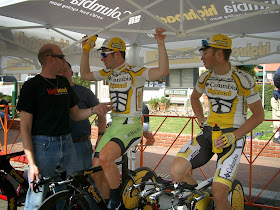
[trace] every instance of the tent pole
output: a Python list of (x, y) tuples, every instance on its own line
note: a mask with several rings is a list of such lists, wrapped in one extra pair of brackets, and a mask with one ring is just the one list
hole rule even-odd
[(184, 28), (183, 23), (184, 25), (184, 0), (180, 0), (180, 27), (179, 31), (182, 32), (183, 32)]
[(265, 63), (263, 66), (263, 83), (262, 98), (262, 105), (264, 109), (265, 92), (265, 86), (266, 82), (265, 84), (266, 78)]

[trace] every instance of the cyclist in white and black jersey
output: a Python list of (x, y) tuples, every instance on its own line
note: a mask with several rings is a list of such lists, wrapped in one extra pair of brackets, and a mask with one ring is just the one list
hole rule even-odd
[(120, 180), (119, 170), (115, 164), (115, 160), (127, 152), (132, 147), (140, 142), (143, 134), (142, 121), (141, 122), (143, 95), (145, 80), (154, 81), (168, 75), (169, 69), (169, 63), (164, 41), (166, 36), (162, 34), (166, 30), (161, 28), (157, 28), (155, 36), (158, 45), (159, 63), (159, 67), (150, 69), (143, 67), (139, 67), (131, 66), (125, 62), (125, 53), (126, 49), (124, 41), (117, 37), (112, 38), (105, 40), (101, 48), (101, 59), (107, 68), (94, 72), (90, 72), (89, 61), (89, 52), (83, 51), (81, 61), (81, 78), (87, 80), (107, 80), (110, 94), (110, 99), (114, 107), (112, 111), (112, 123), (100, 140), (96, 148), (93, 160), (93, 166), (102, 166), (103, 171), (93, 174), (93, 178), (98, 189), (104, 198), (108, 200), (108, 209), (121, 209)]
[[(232, 209), (227, 197), (233, 181), (236, 175), (238, 166), (245, 142), (245, 135), (262, 123), (264, 119), (264, 113), (259, 94), (253, 77), (231, 65), (229, 59), (231, 52), (231, 39), (224, 35), (218, 34), (213, 36), (211, 41), (206, 40), (202, 40), (202, 48), (199, 50), (203, 52), (201, 59), (205, 66), (209, 70), (201, 75), (198, 80), (191, 96), (191, 104), (198, 121), (203, 128), (202, 132), (181, 148), (171, 164), (171, 174), (176, 182), (186, 182), (190, 184), (196, 184), (196, 180), (189, 174), (191, 170), (202, 166), (208, 162), (214, 154), (212, 151), (212, 128), (217, 124), (222, 130), (222, 135), (216, 139), (215, 146), (219, 148), (223, 148), (223, 152), (218, 154), (218, 160), (214, 177), (214, 181), (211, 188), (214, 199), (216, 209), (221, 210)], [(204, 94), (208, 96), (210, 104), (208, 116), (204, 117), (202, 106), (199, 98)], [(197, 204), (198, 209), (205, 209), (208, 204), (200, 200)], [(246, 119), (248, 105), (253, 114), (249, 119)]]

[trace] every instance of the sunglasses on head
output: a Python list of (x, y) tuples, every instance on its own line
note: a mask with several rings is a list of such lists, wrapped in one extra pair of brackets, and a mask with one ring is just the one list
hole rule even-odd
[(210, 47), (211, 42), (206, 40), (202, 40), (202, 46), (203, 48)]
[(111, 52), (101, 52), (101, 57), (104, 58), (108, 57), (108, 54), (115, 53), (114, 51), (109, 51)]
[(62, 55), (53, 54), (52, 55), (48, 55), (46, 56), (56, 57), (63, 60), (65, 56), (66, 55), (60, 54)]

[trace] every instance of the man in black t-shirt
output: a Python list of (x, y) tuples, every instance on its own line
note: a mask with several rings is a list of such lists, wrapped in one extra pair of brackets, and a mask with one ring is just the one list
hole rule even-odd
[(86, 119), (93, 114), (103, 115), (112, 109), (111, 103), (105, 103), (86, 109), (79, 109), (77, 105), (77, 98), (67, 79), (61, 76), (57, 76), (63, 69), (66, 61), (59, 46), (52, 44), (45, 44), (39, 49), (38, 59), (42, 66), (42, 70), (40, 74), (25, 82), (22, 88), (17, 108), (20, 112), (20, 116), (21, 138), (26, 156), (28, 160), (29, 168), (28, 178), (30, 186), (26, 196), (25, 209), (37, 209), (42, 202), (46, 194), (47, 187), (42, 188), (38, 193), (33, 193), (33, 185), (31, 182), (38, 179), (39, 175), (44, 176), (54, 176), (56, 168), (60, 168), (69, 174), (74, 171), (76, 159), (75, 152), (70, 132), (69, 115), (72, 119), (77, 121)]
[[(91, 124), (88, 119), (79, 121), (73, 121), (70, 117), (70, 122), (71, 134), (73, 141), (76, 153), (77, 159), (77, 163), (75, 167), (75, 171), (83, 170), (92, 167), (92, 158), (93, 151), (90, 137), (91, 135)], [(65, 77), (69, 82), (74, 92), (77, 96), (79, 100), (77, 104), (80, 109), (84, 109), (95, 106), (99, 104), (99, 102), (95, 94), (88, 88), (74, 83), (72, 79), (73, 73), (70, 63), (67, 61), (61, 74), (60, 75)], [(105, 115), (101, 116), (98, 116), (98, 136), (96, 146), (106, 129), (106, 119)]]

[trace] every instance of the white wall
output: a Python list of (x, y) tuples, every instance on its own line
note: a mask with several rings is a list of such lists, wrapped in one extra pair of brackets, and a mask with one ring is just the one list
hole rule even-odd
[(162, 98), (160, 97), (164, 96), (164, 88), (160, 88), (159, 90), (144, 90), (143, 100), (144, 102), (148, 102), (151, 98)]
[(0, 92), (4, 94), (4, 95), (8, 95), (12, 96), (12, 92), (14, 89), (14, 84), (12, 85), (4, 85), (0, 84)]

